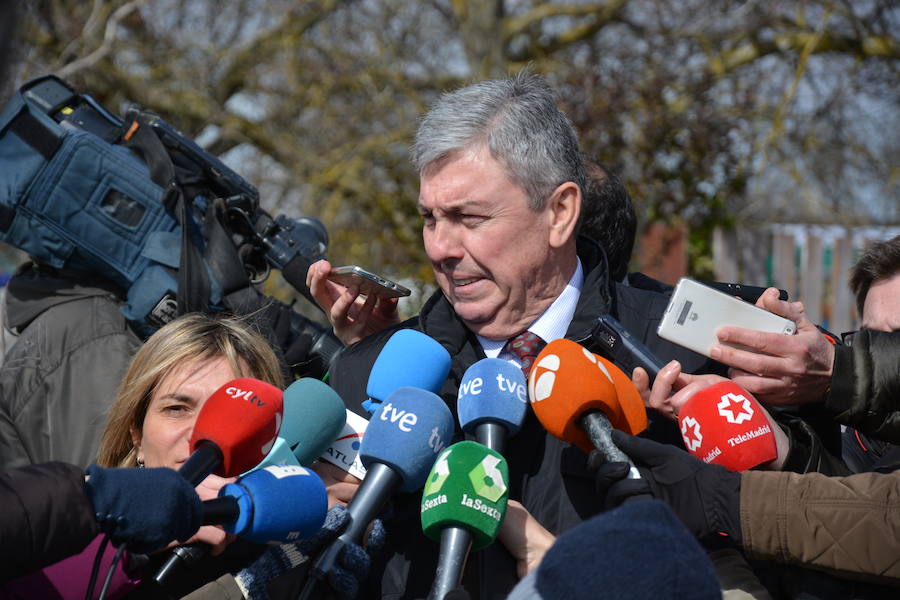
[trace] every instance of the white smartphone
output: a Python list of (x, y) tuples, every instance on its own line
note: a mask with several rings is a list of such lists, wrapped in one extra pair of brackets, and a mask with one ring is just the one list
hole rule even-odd
[(404, 297), (410, 295), (410, 290), (399, 284), (369, 272), (359, 266), (352, 265), (333, 268), (328, 276), (329, 280), (347, 287), (356, 286), (362, 295), (374, 295), (384, 298)]
[(689, 278), (681, 278), (675, 288), (657, 332), (660, 337), (709, 357), (711, 347), (719, 342), (715, 334), (718, 328), (724, 326), (732, 326), (761, 331), (791, 335), (797, 330), (794, 322), (769, 312), (750, 303), (702, 284)]

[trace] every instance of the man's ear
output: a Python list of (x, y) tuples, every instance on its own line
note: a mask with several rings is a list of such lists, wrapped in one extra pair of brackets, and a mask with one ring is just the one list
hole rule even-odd
[(581, 209), (582, 196), (580, 188), (573, 182), (565, 182), (557, 187), (548, 199), (546, 207), (548, 214), (550, 231), (549, 240), (551, 247), (558, 248), (564, 245), (574, 238), (576, 228)]

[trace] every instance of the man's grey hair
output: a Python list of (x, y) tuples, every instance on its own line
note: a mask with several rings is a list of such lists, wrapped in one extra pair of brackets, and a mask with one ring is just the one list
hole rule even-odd
[(555, 104), (554, 93), (542, 76), (523, 71), (509, 78), (483, 81), (443, 95), (423, 118), (418, 130), (411, 159), (420, 175), (431, 164), (456, 152), (481, 145), (486, 146), (492, 157), (504, 166), (511, 180), (525, 191), (532, 209), (541, 210), (545, 201), (560, 184), (571, 181), (583, 189), (585, 177), (576, 134), (571, 122)]

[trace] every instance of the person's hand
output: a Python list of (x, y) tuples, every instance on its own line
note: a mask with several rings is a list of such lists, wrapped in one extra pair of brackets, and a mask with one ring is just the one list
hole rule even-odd
[(711, 350), (711, 358), (732, 367), (729, 373), (732, 380), (764, 403), (778, 405), (804, 404), (822, 401), (830, 385), (834, 359), (834, 347), (807, 317), (802, 302), (791, 303), (778, 299), (778, 289), (769, 288), (759, 298), (756, 305), (795, 322), (797, 329), (796, 334), (790, 336), (726, 326), (718, 329), (717, 336), (720, 342), (744, 346), (746, 350), (717, 343)]
[[(672, 361), (658, 373), (651, 389), (647, 389), (649, 379), (645, 371), (640, 367), (636, 367), (633, 374), (633, 381), (641, 394), (645, 399), (645, 405), (676, 421), (681, 408), (700, 391), (726, 380), (725, 378), (715, 374), (693, 375), (681, 373), (681, 365), (676, 361)], [(790, 442), (787, 435), (764, 406), (760, 405), (760, 408), (767, 419), (776, 441), (777, 456), (774, 460), (761, 466), (768, 470), (780, 470), (787, 458), (790, 448)], [(619, 472), (617, 467), (608, 467), (598, 475), (598, 485), (604, 485), (599, 481), (605, 478), (616, 478)], [(679, 389), (673, 395), (672, 389)]]
[(328, 261), (322, 260), (312, 264), (308, 270), (306, 283), (313, 297), (328, 317), (336, 336), (346, 345), (350, 345), (372, 334), (390, 327), (400, 322), (397, 298), (386, 299), (371, 295), (363, 299), (355, 286), (346, 287), (327, 279), (332, 267)]
[[(639, 468), (642, 479), (655, 497), (667, 503), (692, 533), (699, 538), (721, 533), (726, 535), (740, 545), (741, 540), (740, 517), (740, 495), (741, 475), (717, 465), (707, 464), (676, 447), (629, 435), (613, 429), (612, 439), (616, 446), (628, 455)], [(605, 504), (613, 506), (632, 497), (631, 480), (624, 478), (628, 471), (626, 463), (608, 463), (601, 468), (612, 471), (618, 468), (620, 478), (609, 477), (605, 480), (608, 484), (607, 490), (598, 490), (606, 493)], [(624, 487), (620, 494), (619, 485)]]
[(632, 380), (644, 400), (645, 406), (652, 408), (670, 419), (677, 420), (679, 409), (697, 392), (725, 380), (720, 376), (711, 374), (701, 375), (692, 375), (681, 372), (681, 364), (677, 361), (673, 360), (662, 369), (654, 380), (652, 388), (649, 387), (649, 378), (645, 370), (639, 366), (635, 368), (632, 375)]
[(520, 579), (524, 577), (539, 565), (541, 560), (555, 540), (555, 536), (545, 529), (525, 508), (522, 504), (514, 500), (508, 500), (507, 510), (499, 532), (499, 539), (517, 562), (517, 573)]
[[(237, 536), (226, 533), (221, 526), (208, 525), (200, 527), (196, 534), (186, 541), (184, 545), (200, 542), (211, 545), (210, 554), (215, 556), (222, 553), (230, 543), (234, 541)], [(217, 498), (220, 489), (229, 483), (235, 482), (236, 478), (224, 478), (214, 475), (209, 475), (195, 488), (197, 493), (202, 501)], [(174, 542), (169, 545), (169, 548), (182, 544)]]
[(108, 535), (116, 544), (125, 543), (132, 552), (147, 553), (162, 549), (173, 539), (187, 539), (201, 527), (203, 510), (198, 494), (182, 475), (169, 468), (104, 468), (92, 464), (86, 471), (87, 476), (84, 489), (101, 530)]
[[(260, 600), (269, 598), (266, 589), (267, 583), (287, 571), (308, 560), (315, 560), (322, 550), (335, 541), (350, 523), (350, 515), (342, 505), (330, 508), (322, 527), (314, 537), (299, 542), (272, 546), (253, 563), (239, 572), (235, 578), (245, 597), (249, 600)], [(368, 530), (364, 546), (350, 543), (343, 547), (325, 578), (334, 596), (340, 600), (350, 600), (358, 597), (361, 585), (367, 578), (371, 563), (371, 557), (377, 555), (383, 547), (386, 535), (382, 520), (375, 519)]]
[(336, 505), (346, 506), (354, 496), (362, 481), (355, 476), (325, 461), (317, 460), (309, 467), (319, 475), (326, 487), (328, 498), (328, 508), (330, 509)]

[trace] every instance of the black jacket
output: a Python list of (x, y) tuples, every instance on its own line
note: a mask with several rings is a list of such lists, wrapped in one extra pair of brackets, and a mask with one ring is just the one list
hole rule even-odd
[(900, 332), (885, 332), (862, 330), (854, 334), (851, 346), (836, 346), (831, 388), (826, 398), (826, 406), (839, 422), (854, 427), (869, 436), (896, 444), (900, 443)]
[(60, 461), (7, 470), (0, 472), (0, 508), (0, 582), (34, 571), (81, 551), (100, 533), (94, 516), (90, 501), (84, 493), (84, 471), (80, 468)]
[[(510, 498), (520, 500), (536, 519), (553, 533), (560, 534), (600, 511), (592, 477), (587, 468), (587, 456), (578, 449), (547, 434), (530, 411), (520, 433), (509, 440), (506, 455), (510, 471)], [(603, 253), (594, 244), (585, 242), (579, 245), (579, 254), (585, 270), (584, 286), (566, 336), (600, 353), (589, 337), (596, 316), (609, 312), (662, 360), (678, 359), (687, 372), (711, 369), (706, 358), (662, 340), (656, 334), (656, 327), (667, 305), (667, 298), (657, 293), (608, 282)], [(371, 367), (387, 339), (399, 328), (413, 328), (422, 331), (440, 342), (452, 356), (451, 372), (440, 394), (455, 416), (458, 386), (467, 368), (485, 356), (475, 337), (458, 318), (441, 292), (437, 292), (424, 306), (420, 315), (394, 328), (371, 336), (345, 350), (332, 372), (332, 384), (351, 410), (368, 417), (361, 404), (366, 398), (366, 385)], [(426, 597), (434, 577), (438, 546), (422, 536), (419, 518), (420, 493), (395, 496), (391, 518), (387, 519), (388, 543), (382, 564), (374, 564), (367, 597), (402, 598)], [(469, 557), (463, 584), (473, 598), (505, 598), (517, 580), (513, 558), (498, 543)], [(653, 419), (650, 436), (680, 444), (680, 436), (672, 421)], [(457, 430), (456, 441), (463, 438), (462, 432)]]

